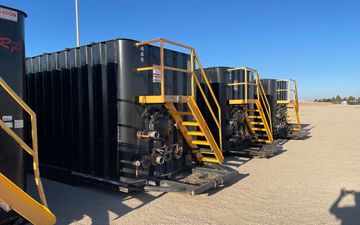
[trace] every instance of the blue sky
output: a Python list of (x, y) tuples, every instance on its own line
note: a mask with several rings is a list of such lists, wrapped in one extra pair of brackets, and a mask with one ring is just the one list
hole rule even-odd
[[(258, 70), (262, 78), (295, 78), (298, 82), (300, 98), (308, 100), (338, 95), (347, 96), (360, 96), (360, 1), (356, 0), (230, 0), (215, 1), (169, 0), (136, 1), (132, 0), (79, 0), (80, 10), (81, 44), (123, 37), (141, 40), (163, 37), (187, 44), (195, 47), (203, 66), (249, 66)], [(75, 23), (74, 0), (51, 1), (47, 0), (1, 0), (0, 4), (20, 9), (28, 14), (26, 25), (26, 45), (27, 57), (75, 46)]]

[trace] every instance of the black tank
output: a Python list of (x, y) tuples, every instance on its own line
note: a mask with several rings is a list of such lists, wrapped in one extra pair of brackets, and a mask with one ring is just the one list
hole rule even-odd
[[(0, 75), (7, 83), (20, 97), (25, 98), (24, 86), (25, 70), (25, 58), (24, 25), (26, 14), (18, 10), (6, 7), (0, 5)], [(0, 172), (21, 188), (25, 190), (25, 180), (23, 156), (23, 151), (15, 141), (2, 130), (0, 130)], [(14, 132), (22, 138), (24, 138), (24, 113), (20, 106), (2, 89), (0, 91), (0, 101), (1, 105), (0, 112), (0, 118), (5, 122), (8, 127), (12, 128)], [(10, 219), (14, 216), (10, 213), (6, 213), (0, 208), (0, 221)]]
[[(245, 89), (244, 85), (227, 86), (228, 84), (235, 83), (240, 83), (245, 81), (244, 70), (228, 70), (233, 68), (231, 67), (211, 67), (203, 69), (208, 78), (211, 87), (216, 97), (221, 109), (222, 131), (222, 141), (223, 151), (227, 151), (234, 150), (245, 147), (247, 144), (247, 138), (244, 133), (245, 127), (243, 109), (238, 105), (230, 105), (228, 100), (237, 99), (243, 99), (245, 94)], [(219, 140), (218, 129), (199, 90), (197, 93), (197, 100), (202, 103), (199, 104), (202, 112), (204, 112), (205, 118), (216, 140)], [(249, 85), (248, 90), (248, 96), (251, 100), (255, 98), (255, 91), (253, 86)], [(211, 100), (211, 94), (207, 88), (204, 80), (200, 80), (205, 91), (207, 98)], [(209, 101), (213, 109), (217, 109), (213, 101)], [(248, 72), (247, 77), (248, 81), (252, 82), (250, 73)], [(217, 111), (213, 112), (217, 115)], [(200, 71), (196, 72), (200, 74)]]
[[(149, 66), (160, 63), (158, 47), (149, 45), (137, 47), (134, 40), (118, 39), (93, 44), (29, 58), (26, 61), (28, 85), (28, 102), (38, 115), (39, 148), (42, 171), (42, 175), (64, 181), (71, 177), (80, 177), (89, 182), (99, 182), (103, 185), (108, 184), (115, 184), (116, 188), (127, 187), (131, 184), (141, 183), (153, 178), (168, 177), (181, 170), (188, 169), (192, 162), (191, 154), (165, 108), (160, 105), (141, 105), (137, 100), (139, 95), (160, 95), (160, 81), (158, 75), (158, 71), (136, 72), (136, 68)], [(165, 94), (190, 95), (190, 76), (180, 72), (167, 72), (165, 79)], [(165, 50), (165, 65), (186, 69), (189, 67), (189, 55), (175, 51)]]

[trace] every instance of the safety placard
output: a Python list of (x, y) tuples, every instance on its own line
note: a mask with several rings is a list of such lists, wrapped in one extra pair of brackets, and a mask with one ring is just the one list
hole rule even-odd
[(239, 89), (239, 85), (237, 84), (238, 82), (239, 81), (235, 79), (234, 82), (235, 86), (234, 84), (234, 91), (238, 91)]
[(153, 83), (161, 83), (161, 77), (162, 79), (161, 70), (158, 68), (154, 68), (153, 71)]
[(14, 120), (14, 128), (23, 128), (24, 126), (24, 120)]

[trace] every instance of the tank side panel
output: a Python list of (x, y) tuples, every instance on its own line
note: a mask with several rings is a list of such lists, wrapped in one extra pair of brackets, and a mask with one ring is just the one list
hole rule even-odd
[[(4, 10), (9, 10), (17, 14), (16, 19), (10, 19), (0, 18), (0, 75), (7, 83), (22, 99), (26, 99), (25, 84), (25, 49), (24, 24), (26, 15), (23, 12), (12, 9), (1, 7)], [(21, 188), (25, 190), (24, 155), (22, 149), (3, 130), (0, 130), (0, 172)], [(27, 125), (27, 118), (24, 112), (14, 100), (2, 89), (0, 91), (0, 101), (2, 106), (0, 110), (0, 118), (19, 136), (25, 140)], [(7, 213), (0, 208), (0, 221), (10, 217), (12, 218), (14, 214), (13, 212)]]

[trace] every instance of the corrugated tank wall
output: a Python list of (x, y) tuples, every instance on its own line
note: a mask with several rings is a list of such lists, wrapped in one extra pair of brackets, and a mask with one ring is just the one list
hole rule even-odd
[[(186, 150), (180, 159), (173, 158), (162, 165), (151, 165), (146, 168), (136, 166), (134, 162), (139, 161), (151, 154), (151, 150), (158, 144), (148, 140), (139, 140), (136, 132), (148, 129), (148, 119), (144, 114), (158, 113), (165, 122), (164, 126), (159, 122), (161, 137), (161, 144), (183, 144), (182, 138), (162, 106), (145, 106), (137, 103), (137, 95), (154, 95), (160, 93), (160, 84), (154, 71), (137, 73), (135, 68), (159, 64), (159, 48), (155, 46), (149, 46), (135, 47), (136, 40), (119, 39), (80, 47), (34, 57), (28, 58), (26, 62), (27, 72), (29, 103), (37, 112), (39, 120), (39, 136), (40, 158), (42, 164), (57, 171), (70, 171), (119, 181), (120, 177), (131, 178), (147, 178), (155, 176), (164, 176), (186, 168), (190, 152)], [(178, 72), (168, 72), (165, 79), (166, 94), (188, 94), (190, 88), (188, 75)], [(165, 65), (187, 68), (189, 64), (189, 56), (182, 53), (165, 50)]]

